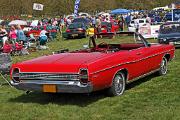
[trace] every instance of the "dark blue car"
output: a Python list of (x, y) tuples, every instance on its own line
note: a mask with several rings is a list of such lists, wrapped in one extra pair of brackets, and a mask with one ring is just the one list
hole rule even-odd
[(160, 26), (160, 28), (158, 38), (158, 42), (160, 43), (169, 44), (173, 44), (177, 46), (179, 46), (180, 44), (180, 22), (167, 22), (165, 23)]
[(86, 31), (87, 27), (84, 23), (76, 22), (78, 23), (73, 23), (68, 26), (65, 33), (63, 33), (63, 37), (68, 39), (69, 38), (77, 38), (77, 37), (81, 38), (86, 37)]

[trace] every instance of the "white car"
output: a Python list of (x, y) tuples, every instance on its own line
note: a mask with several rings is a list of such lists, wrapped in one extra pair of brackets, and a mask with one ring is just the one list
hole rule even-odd
[(65, 18), (67, 19), (76, 17), (72, 14), (71, 15), (67, 15)]
[(135, 19), (131, 21), (128, 27), (128, 31), (132, 32), (136, 32), (136, 29), (138, 29), (142, 26), (147, 25), (145, 24), (150, 23), (145, 19)]
[(83, 17), (87, 17), (91, 16), (87, 13), (81, 12), (80, 11), (79, 16)]

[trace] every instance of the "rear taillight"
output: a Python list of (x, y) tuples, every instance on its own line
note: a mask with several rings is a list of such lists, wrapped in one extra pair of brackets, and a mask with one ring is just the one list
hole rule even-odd
[(20, 82), (20, 78), (19, 80), (20, 77), (20, 73), (19, 75), (20, 72), (18, 68), (15, 68), (12, 73), (12, 79), (16, 82)]
[(86, 69), (81, 69), (79, 75), (80, 73), (80, 78), (79, 76), (81, 84), (85, 84), (84, 85), (88, 83), (88, 70)]
[(67, 29), (66, 32), (70, 32), (70, 29)]

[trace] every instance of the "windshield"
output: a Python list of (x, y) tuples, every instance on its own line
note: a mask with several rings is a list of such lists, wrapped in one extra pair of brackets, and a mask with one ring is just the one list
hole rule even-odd
[(102, 22), (101, 25), (104, 26), (111, 27), (111, 23), (106, 22)]
[(103, 52), (108, 50), (110, 52), (117, 52), (123, 50), (129, 50), (136, 49), (142, 47), (146, 47), (144, 46), (148, 45), (148, 41), (147, 43), (146, 41), (143, 37), (138, 34), (130, 33), (120, 33), (120, 34), (116, 36), (112, 39), (103, 38), (101, 39), (94, 39), (96, 45), (94, 45), (93, 41), (92, 44), (90, 46), (90, 48), (94, 48), (92, 49), (97, 52), (98, 51)]
[(160, 31), (158, 31), (162, 34), (166, 34), (175, 33), (180, 33), (180, 23), (175, 23), (173, 24), (167, 24), (163, 25), (160, 27)]
[(33, 27), (32, 30), (39, 30), (39, 28), (37, 27)]
[(121, 34), (117, 34), (116, 36), (113, 37), (115, 38), (109, 39), (106, 37), (105, 37), (101, 39), (100, 38), (96, 40), (96, 43), (107, 42), (105, 43), (112, 44), (143, 44), (143, 39), (139, 36), (136, 34), (129, 33), (131, 34), (124, 33), (122, 32)]
[(139, 49), (146, 47), (147, 47), (151, 46), (150, 42), (154, 42), (155, 41), (148, 40), (148, 43), (140, 34), (131, 32), (120, 32), (116, 34), (116, 35), (108, 33), (109, 34), (95, 34), (98, 36), (90, 37), (89, 41), (85, 45), (83, 42), (83, 49), (73, 51), (70, 53), (90, 53), (95, 52), (109, 54), (117, 52), (134, 50)]
[(80, 18), (76, 18), (78, 19), (74, 19), (73, 22), (73, 23), (78, 22), (82, 22), (87, 24), (89, 22), (88, 19)]
[(70, 24), (68, 28), (71, 29), (78, 28), (82, 28), (83, 26), (84, 25), (80, 23), (76, 23), (74, 24)]
[(144, 23), (144, 20), (139, 20), (139, 23)]

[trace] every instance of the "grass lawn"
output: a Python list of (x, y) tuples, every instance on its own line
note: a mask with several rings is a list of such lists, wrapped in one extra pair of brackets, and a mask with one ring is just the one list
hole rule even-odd
[[(122, 96), (114, 97), (107, 97), (101, 92), (96, 92), (88, 95), (86, 94), (49, 94), (37, 93), (33, 92), (27, 95), (24, 91), (20, 91), (10, 87), (6, 84), (0, 85), (0, 120), (64, 120), (97, 120), (101, 119), (114, 120), (174, 120), (180, 120), (180, 79), (180, 49), (176, 49), (176, 57), (173, 61), (169, 63), (169, 69), (168, 74), (164, 76), (160, 76), (152, 75), (132, 83), (128, 85), (125, 92)], [(70, 48), (70, 50), (74, 50), (78, 48), (82, 48), (83, 44), (88, 44), (88, 39), (67, 40), (63, 40), (60, 38), (47, 44), (50, 48), (49, 50), (45, 50), (34, 52), (27, 56), (16, 56), (12, 58), (14, 63), (25, 60), (52, 53), (54, 51), (66, 48)], [(0, 82), (4, 82), (1, 77)]]

